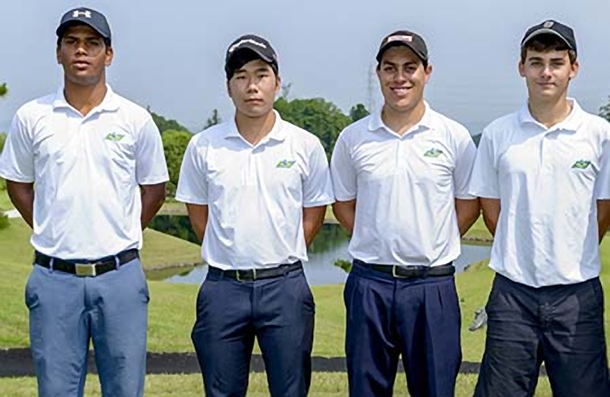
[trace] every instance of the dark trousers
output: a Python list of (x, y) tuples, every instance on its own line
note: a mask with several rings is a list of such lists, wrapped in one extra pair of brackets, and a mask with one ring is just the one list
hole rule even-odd
[(453, 397), (456, 379), (461, 361), (460, 330), (461, 320), (458, 300), (453, 276), (400, 279), (364, 266), (356, 260), (345, 286), (344, 297), (347, 311), (346, 354), (350, 396), (375, 397), (392, 396), (399, 356), (401, 355), (406, 374), (409, 391), (412, 397)]
[(249, 377), (249, 367), (255, 336), (258, 341), (265, 365), (271, 397), (300, 397), (308, 395), (311, 376), (311, 354), (313, 339), (315, 304), (303, 271), (299, 269), (278, 277), (254, 281), (239, 281), (210, 272), (200, 289), (197, 300), (197, 317), (192, 334), (192, 338), (202, 372), (206, 397), (246, 396)]
[(475, 393), (476, 397), (517, 397), (534, 396), (540, 366), (544, 361), (554, 397), (610, 397), (603, 317), (604, 306), (602, 288), (598, 278), (576, 284), (534, 288), (514, 282), (500, 275), (496, 275), (486, 308), (488, 319), (486, 347)]

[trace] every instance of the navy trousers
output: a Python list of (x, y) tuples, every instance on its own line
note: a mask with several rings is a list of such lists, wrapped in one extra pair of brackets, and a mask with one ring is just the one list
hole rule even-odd
[(350, 397), (384, 397), (392, 395), (399, 357), (401, 355), (406, 374), (409, 391), (412, 397), (453, 397), (456, 379), (461, 362), (460, 330), (461, 320), (459, 305), (453, 276), (400, 279), (372, 269), (356, 260), (345, 286), (344, 297), (347, 311), (346, 354)]
[(514, 282), (504, 276), (496, 275), (486, 308), (488, 319), (486, 346), (475, 394), (476, 397), (529, 397), (534, 395), (541, 363), (544, 362), (554, 397), (609, 397), (610, 393), (603, 318), (604, 304), (602, 288), (598, 278), (575, 284), (534, 288)]
[(270, 392), (272, 397), (300, 397), (308, 395), (311, 377), (311, 354), (313, 339), (315, 304), (303, 271), (299, 269), (278, 277), (253, 281), (239, 281), (210, 272), (200, 289), (197, 300), (197, 318), (191, 335), (202, 372), (205, 392), (208, 397), (229, 397), (246, 396), (249, 377), (249, 367), (255, 336), (259, 344), (265, 365)]

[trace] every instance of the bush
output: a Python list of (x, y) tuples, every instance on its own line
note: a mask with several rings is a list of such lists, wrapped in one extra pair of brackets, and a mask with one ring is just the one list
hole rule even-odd
[(10, 225), (10, 221), (8, 217), (4, 213), (0, 212), (0, 230), (2, 230), (8, 228)]

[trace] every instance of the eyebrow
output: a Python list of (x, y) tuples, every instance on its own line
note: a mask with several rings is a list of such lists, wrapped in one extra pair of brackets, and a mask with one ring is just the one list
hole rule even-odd
[[(543, 58), (541, 57), (539, 57), (535, 56), (537, 57), (532, 57), (528, 58), (528, 61), (543, 61)], [(555, 58), (551, 58), (550, 61), (565, 61), (565, 58), (563, 57), (553, 57)]]
[[(268, 66), (263, 66), (256, 68), (254, 71), (254, 73), (267, 72), (269, 72), (270, 67)], [(234, 74), (243, 73), (247, 73), (247, 70), (244, 68), (240, 68), (235, 71)]]
[(382, 66), (388, 65), (397, 67), (399, 66), (403, 66), (418, 65), (418, 62), (416, 61), (409, 61), (403, 64), (400, 64), (385, 60), (382, 62)]

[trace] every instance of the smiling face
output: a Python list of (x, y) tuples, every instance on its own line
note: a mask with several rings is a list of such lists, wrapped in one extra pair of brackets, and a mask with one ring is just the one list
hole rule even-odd
[(422, 61), (409, 47), (402, 45), (391, 47), (384, 52), (378, 66), (377, 72), (385, 106), (396, 112), (410, 112), (423, 103), (423, 96), (424, 88), (430, 77), (432, 70), (431, 65), (424, 66)]
[(546, 102), (553, 101), (566, 96), (570, 80), (575, 77), (578, 71), (578, 62), (571, 63), (567, 50), (553, 50), (542, 52), (532, 50), (528, 50), (525, 61), (519, 64), (519, 71), (521, 76), (525, 78), (526, 83), (530, 100)]
[(272, 111), (276, 95), (279, 91), (281, 82), (279, 76), (277, 76), (269, 64), (260, 59), (256, 59), (249, 62), (237, 69), (227, 84), (228, 86), (228, 92), (238, 112), (253, 118), (261, 117)]
[(113, 56), (113, 51), (111, 47), (106, 46), (104, 40), (95, 30), (88, 26), (80, 24), (67, 28), (59, 42), (56, 50), (57, 62), (63, 67), (64, 71), (65, 79), (69, 82), (79, 85), (94, 85), (105, 81), (105, 68), (111, 64)]

